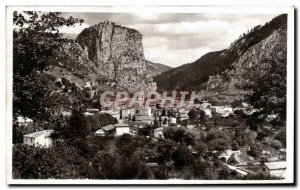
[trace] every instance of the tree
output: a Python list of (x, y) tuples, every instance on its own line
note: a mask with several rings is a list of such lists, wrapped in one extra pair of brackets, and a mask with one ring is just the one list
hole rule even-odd
[(92, 161), (92, 169), (90, 173), (90, 177), (93, 179), (115, 179), (118, 177), (120, 168), (120, 159), (121, 159), (119, 155), (112, 153), (101, 151), (102, 152), (98, 152), (94, 157)]
[(286, 76), (287, 72), (286, 68), (287, 64), (286, 49), (286, 39), (281, 41), (284, 43), (280, 45), (280, 47), (275, 46), (273, 51), (268, 55), (267, 55), (257, 64), (245, 70), (242, 75), (244, 83), (243, 87), (245, 90), (252, 91), (245, 98), (245, 100), (251, 107), (254, 111), (251, 115), (247, 121), (247, 123), (253, 130), (257, 130), (260, 125), (265, 122), (267, 117), (272, 114), (277, 116), (270, 121), (270, 123), (275, 131), (284, 126), (286, 121), (286, 89), (287, 83)]
[(82, 178), (87, 176), (87, 163), (84, 158), (77, 154), (77, 151), (73, 147), (68, 145), (64, 142), (58, 142), (51, 148), (43, 148), (19, 144), (13, 146), (13, 159), (12, 157), (13, 165), (13, 179), (47, 179), (51, 178), (58, 179), (71, 179)]
[(227, 139), (223, 138), (219, 138), (212, 140), (208, 142), (208, 146), (210, 150), (224, 151), (228, 149), (229, 149), (230, 145), (230, 144)]
[(166, 112), (165, 108), (163, 108), (161, 116), (166, 116)]
[(170, 127), (168, 127), (164, 129), (163, 134), (164, 132), (164, 137), (172, 140), (176, 142), (178, 142), (182, 144), (190, 145), (194, 145), (195, 143), (195, 137), (193, 133), (189, 131), (182, 127), (178, 128)]
[(243, 146), (248, 145), (252, 143), (254, 143), (255, 140), (257, 136), (257, 133), (254, 131), (248, 130), (250, 129), (244, 129), (240, 128), (236, 130), (233, 136), (233, 140), (239, 143), (239, 146)]
[(208, 142), (212, 140), (219, 139), (217, 138), (226, 139), (227, 141), (231, 141), (230, 137), (231, 136), (223, 131), (221, 131), (217, 129), (212, 129), (208, 131), (210, 132), (207, 133), (206, 140)]
[(68, 121), (66, 128), (61, 131), (64, 138), (74, 138), (72, 139), (79, 138), (85, 138), (89, 133), (87, 122), (87, 121), (84, 115), (81, 111), (74, 109), (72, 112), (72, 114)]
[(258, 143), (253, 143), (250, 145), (250, 149), (249, 154), (254, 157), (257, 158), (259, 158), (260, 157), (263, 150), (263, 148), (262, 144)]
[(234, 150), (235, 151), (240, 149), (239, 145), (235, 140), (231, 145), (232, 150)]
[(208, 179), (206, 177), (207, 170), (211, 170), (212, 169), (209, 162), (205, 161), (203, 161), (200, 159), (199, 159), (195, 161), (194, 165), (193, 169), (194, 167), (194, 176), (199, 179)]
[(138, 133), (143, 136), (150, 136), (148, 135), (152, 134), (153, 128), (153, 126), (152, 126), (148, 124), (149, 125), (147, 125), (143, 128), (139, 129)]
[(175, 167), (180, 168), (184, 167), (185, 166), (192, 165), (194, 162), (194, 158), (192, 152), (187, 147), (183, 146), (179, 146), (174, 152), (172, 156), (172, 160), (174, 160), (174, 163)]
[(71, 26), (80, 21), (71, 17), (68, 18), (60, 17), (60, 13), (55, 12), (51, 12), (43, 14), (30, 11), (19, 13), (16, 10), (13, 14), (13, 22), (15, 26), (13, 33), (13, 84), (13, 92), (14, 96), (13, 101), (13, 114), (31, 118), (34, 120), (50, 120), (56, 109), (57, 102), (51, 93), (52, 91), (49, 85), (49, 78), (42, 72), (50, 66), (58, 61), (56, 56), (65, 40), (59, 32), (60, 27), (65, 26)]
[(192, 109), (192, 110), (188, 112), (189, 119), (192, 120), (197, 120), (200, 114), (194, 109)]
[(198, 153), (203, 153), (209, 150), (208, 149), (208, 148), (206, 144), (201, 142), (199, 142), (195, 145), (194, 150), (198, 151)]
[(280, 141), (276, 140), (272, 140), (270, 146), (275, 149), (278, 150), (280, 150), (282, 147), (282, 145)]

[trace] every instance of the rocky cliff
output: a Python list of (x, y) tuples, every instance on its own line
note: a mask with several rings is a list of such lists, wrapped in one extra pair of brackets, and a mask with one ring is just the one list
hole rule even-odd
[(115, 23), (106, 21), (85, 29), (77, 36), (76, 41), (80, 44), (82, 48), (87, 50), (89, 60), (90, 60), (96, 65), (96, 72), (98, 76), (104, 77), (111, 81), (116, 82), (118, 86), (130, 90), (135, 90), (142, 89), (151, 91), (156, 89), (156, 86), (151, 77), (147, 75), (142, 40), (142, 35), (136, 30), (116, 25)]
[[(280, 50), (287, 49), (283, 42), (285, 40), (283, 36), (286, 36), (287, 15), (283, 14), (275, 18), (263, 26), (257, 26), (250, 30), (249, 33), (242, 34), (240, 38), (235, 41), (226, 49), (219, 51), (211, 52), (206, 54), (194, 62), (189, 64), (186, 64), (168, 71), (160, 75), (155, 76), (154, 80), (157, 84), (159, 89), (170, 90), (174, 89), (195, 90), (215, 90), (224, 93), (220, 87), (229, 91), (233, 92), (234, 80), (233, 75), (237, 75), (237, 73), (242, 72), (243, 65), (259, 64), (263, 55), (269, 55)], [(231, 79), (232, 78), (231, 82), (223, 83)], [(238, 80), (239, 80), (239, 77), (234, 77)], [(231, 75), (229, 71), (232, 71)], [(278, 54), (277, 57), (281, 54)]]

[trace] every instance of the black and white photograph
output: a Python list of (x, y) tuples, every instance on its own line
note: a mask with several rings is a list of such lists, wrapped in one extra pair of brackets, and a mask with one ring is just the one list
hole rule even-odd
[(294, 7), (258, 7), (251, 9), (244, 7), (202, 7), (176, 6), (129, 7), (113, 6), (106, 7), (36, 6), (6, 6), (6, 36), (7, 120), (7, 184), (144, 184), (290, 184), (294, 183), (294, 74)]

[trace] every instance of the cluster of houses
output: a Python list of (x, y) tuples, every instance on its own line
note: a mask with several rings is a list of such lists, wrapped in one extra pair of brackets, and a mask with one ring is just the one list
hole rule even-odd
[[(158, 106), (150, 106), (152, 107), (140, 108), (130, 108), (118, 110), (101, 110), (92, 108), (86, 109), (85, 116), (93, 115), (96, 113), (108, 113), (117, 119), (119, 123), (105, 126), (95, 132), (95, 136), (109, 137), (120, 136), (124, 134), (135, 135), (138, 133), (139, 129), (144, 129), (147, 125), (156, 126), (153, 130), (153, 137), (156, 139), (164, 139), (163, 132), (163, 128), (171, 125), (174, 126), (182, 126), (177, 122), (182, 121), (189, 120), (189, 116), (188, 114), (190, 110), (185, 108), (158, 108)], [(51, 130), (44, 130), (29, 134), (23, 135), (23, 143), (29, 145), (44, 147), (51, 147), (53, 143), (52, 141), (51, 134), (55, 131)], [(281, 159), (267, 162), (260, 166), (260, 173), (267, 175), (275, 176), (283, 179), (285, 175), (286, 165), (285, 158), (283, 155)], [(204, 101), (200, 106), (200, 110), (204, 111), (207, 117), (212, 118), (214, 114), (218, 114), (223, 117), (227, 117), (236, 110), (229, 106), (213, 106), (209, 103)], [(228, 166), (228, 169), (236, 171), (239, 175), (243, 176), (252, 172), (241, 167), (227, 164), (227, 161), (233, 153), (223, 152), (225, 153), (220, 154), (220, 160), (224, 159), (224, 164)], [(17, 121), (21, 126), (25, 126), (32, 122), (32, 119), (19, 117)], [(72, 113), (67, 111), (62, 111), (61, 114), (64, 117), (69, 117)], [(191, 130), (195, 127), (195, 125), (187, 124), (187, 128)], [(236, 108), (239, 109), (245, 110), (242, 108)]]

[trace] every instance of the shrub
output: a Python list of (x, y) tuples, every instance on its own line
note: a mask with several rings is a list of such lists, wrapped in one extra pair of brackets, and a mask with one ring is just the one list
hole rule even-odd
[(254, 143), (250, 145), (250, 149), (249, 154), (250, 155), (256, 158), (260, 157), (262, 152), (263, 148), (262, 144), (258, 143)]
[(240, 148), (239, 144), (235, 141), (236, 142), (233, 142), (231, 146), (232, 150), (234, 150), (235, 151), (240, 149)]
[(280, 141), (276, 140), (272, 140), (270, 146), (275, 149), (278, 150), (282, 148), (282, 145)]
[(227, 139), (221, 138), (217, 138), (217, 139), (209, 141), (208, 145), (210, 150), (214, 151), (212, 150), (223, 151), (229, 149), (229, 143)]
[(175, 164), (174, 162), (175, 167), (180, 168), (193, 164), (194, 160), (193, 154), (192, 153), (188, 148), (184, 146), (179, 146), (175, 151), (172, 156), (172, 160), (174, 160)]
[(206, 175), (206, 171), (211, 167), (209, 162), (205, 161), (203, 161), (200, 159), (199, 159), (195, 161), (194, 166), (194, 175), (196, 178), (205, 179)]
[(208, 149), (207, 145), (205, 143), (199, 142), (194, 146), (194, 150), (198, 151), (199, 153), (203, 153), (207, 151)]

